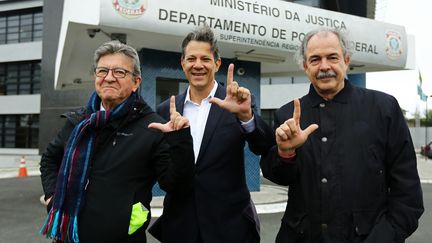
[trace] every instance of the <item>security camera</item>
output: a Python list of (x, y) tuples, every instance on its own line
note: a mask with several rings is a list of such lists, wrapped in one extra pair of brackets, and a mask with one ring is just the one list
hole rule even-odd
[(90, 38), (94, 38), (97, 32), (100, 32), (100, 29), (87, 29), (87, 33)]
[(241, 67), (237, 69), (237, 73), (239, 76), (243, 76), (245, 73), (245, 69), (242, 67)]

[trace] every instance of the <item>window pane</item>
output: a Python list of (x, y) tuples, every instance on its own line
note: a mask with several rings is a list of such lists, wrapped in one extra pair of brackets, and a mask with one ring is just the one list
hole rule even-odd
[(26, 65), (21, 65), (20, 68), (20, 75), (23, 76), (30, 76), (31, 72), (31, 64), (27, 63)]
[(38, 23), (37, 24), (43, 23), (43, 16), (42, 12), (38, 12), (40, 13), (35, 13), (34, 16), (34, 23)]
[(0, 17), (0, 28), (5, 28), (6, 26), (6, 17)]
[(7, 84), (6, 87), (6, 93), (9, 95), (14, 95), (18, 94), (17, 89), (17, 85), (15, 84)]
[(16, 124), (16, 117), (14, 116), (6, 116), (5, 126), (6, 128), (10, 128), (12, 127), (14, 128)]
[(7, 25), (8, 27), (12, 27), (19, 26), (19, 17), (17, 16), (9, 16), (7, 19)]
[(18, 33), (14, 33), (16, 34), (8, 34), (7, 37), (7, 42), (10, 43), (17, 43), (18, 41)]
[(8, 81), (16, 80), (16, 79), (18, 75), (18, 69), (16, 65), (10, 65), (8, 66), (7, 75)]
[(40, 92), (40, 84), (39, 83), (35, 83), (33, 86), (32, 94), (39, 94)]
[(0, 78), (0, 95), (6, 95), (6, 91), (5, 84), (4, 80), (1, 80)]
[(8, 75), (6, 81), (7, 84), (13, 84), (18, 82), (18, 80), (17, 76)]
[(0, 115), (0, 147), (11, 148), (37, 148), (38, 146), (39, 115)]
[(20, 16), (20, 20), (21, 20), (20, 24), (22, 25), (26, 25), (30, 24), (31, 25), (33, 17), (32, 14), (24, 14)]
[(20, 77), (19, 82), (21, 84), (29, 84), (31, 81), (31, 77), (29, 76), (27, 77)]
[(34, 40), (38, 39), (36, 40), (41, 40), (42, 36), (42, 31), (35, 31), (33, 32), (33, 36)]
[(20, 42), (26, 42), (31, 41), (32, 33), (32, 27), (30, 26), (23, 26), (20, 30)]
[(19, 27), (17, 26), (15, 27), (8, 27), (7, 31), (9, 36), (9, 34), (19, 33)]
[(34, 25), (33, 26), (34, 30), (37, 31), (37, 30), (40, 31), (43, 29), (43, 25), (41, 24), (36, 24)]

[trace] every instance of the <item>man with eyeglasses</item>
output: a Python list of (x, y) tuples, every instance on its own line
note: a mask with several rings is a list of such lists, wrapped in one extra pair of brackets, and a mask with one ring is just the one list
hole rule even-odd
[(150, 212), (151, 190), (157, 179), (162, 189), (168, 192), (180, 194), (189, 189), (193, 179), (194, 159), (193, 148), (188, 119), (180, 115), (175, 109), (174, 96), (170, 102), (170, 117), (168, 122), (163, 124), (163, 119), (156, 114), (151, 109), (136, 92), (141, 82), (140, 62), (136, 50), (115, 40), (101, 45), (94, 53), (95, 92), (91, 96), (86, 107), (63, 115), (66, 119), (65, 125), (48, 146), (41, 159), (41, 178), (47, 204), (48, 216), (40, 232), (55, 242), (146, 242), (145, 230), (151, 217)]

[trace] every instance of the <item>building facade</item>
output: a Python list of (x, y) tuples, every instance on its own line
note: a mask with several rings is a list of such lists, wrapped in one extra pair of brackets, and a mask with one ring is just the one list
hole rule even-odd
[[(91, 69), (93, 50), (107, 40), (119, 38), (136, 48), (140, 56), (143, 82), (139, 91), (152, 108), (171, 95), (183, 92), (188, 85), (180, 65), (180, 43), (185, 34), (194, 27), (189, 24), (199, 18), (208, 21), (220, 20), (229, 26), (220, 27), (215, 21), (213, 26), (219, 38), (223, 64), (216, 76), (217, 81), (225, 81), (226, 70), (229, 63), (234, 63), (236, 67), (235, 79), (242, 85), (250, 89), (254, 95), (263, 118), (272, 125), (273, 111), (294, 98), (307, 93), (309, 82), (293, 61), (293, 47), (297, 46), (304, 31), (318, 26), (345, 27), (345, 22), (357, 36), (352, 45), (359, 57), (353, 60), (349, 79), (357, 85), (365, 86), (365, 71), (394, 70), (408, 68), (403, 59), (394, 64), (382, 54), (370, 57), (360, 46), (385, 45), (384, 41), (360, 35), (357, 26), (365, 23), (374, 25), (380, 34), (386, 27), (400, 29), (402, 41), (406, 39), (403, 27), (387, 25), (373, 21), (375, 5), (375, 0), (350, 1), (346, 0), (314, 0), (282, 1), (216, 0), (203, 1), (191, 0), (190, 5), (173, 1), (171, 7), (169, 3), (152, 0), (121, 1), (102, 0), (98, 1), (70, 0), (0, 0), (0, 154), (41, 154), (64, 123), (60, 115), (85, 104), (90, 94), (94, 89)], [(259, 160), (246, 149), (247, 160), (255, 162), (246, 164), (250, 187), (256, 191), (259, 186)], [(121, 3), (126, 7), (138, 5), (143, 9), (152, 3), (153, 11), (148, 10), (141, 22), (127, 11), (118, 11), (123, 6), (112, 6)], [(151, 14), (155, 14), (154, 19), (148, 18)], [(290, 38), (296, 41), (287, 39), (291, 27)], [(261, 43), (268, 43), (265, 48)], [(253, 34), (251, 28), (257, 29)]]
[(43, 1), (0, 1), (0, 8), (0, 105), (0, 154), (15, 154), (20, 153), (33, 154), (37, 154), (39, 150), (40, 107), (41, 91), (41, 70), (43, 27)]

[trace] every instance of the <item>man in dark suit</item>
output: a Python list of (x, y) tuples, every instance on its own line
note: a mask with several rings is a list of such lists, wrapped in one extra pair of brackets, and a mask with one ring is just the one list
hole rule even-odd
[[(233, 79), (234, 64), (229, 65), (226, 88), (218, 84), (215, 80), (215, 75), (221, 64), (215, 37), (209, 27), (205, 26), (197, 29), (187, 35), (182, 44), (182, 53), (181, 64), (189, 83), (188, 90), (175, 98), (177, 110), (189, 119), (194, 146), (194, 150), (196, 161), (194, 183), (188, 195), (169, 193), (165, 197), (163, 214), (148, 231), (162, 242), (185, 242), (226, 243), (259, 242), (259, 221), (246, 184), (244, 166), (244, 147), (246, 141), (254, 154), (261, 154), (267, 151), (274, 142), (274, 136), (272, 131), (252, 108), (251, 94), (249, 90), (238, 85)], [(166, 101), (159, 105), (157, 112), (167, 119), (169, 115), (169, 103)]]

